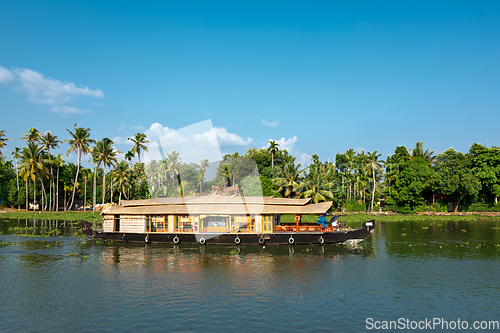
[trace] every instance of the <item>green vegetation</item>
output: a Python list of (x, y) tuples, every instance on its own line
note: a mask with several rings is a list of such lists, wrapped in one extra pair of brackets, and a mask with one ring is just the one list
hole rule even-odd
[(47, 219), (58, 220), (75, 221), (79, 221), (83, 219), (93, 223), (103, 222), (99, 212), (44, 212), (40, 214), (39, 212), (25, 211), (8, 211), (4, 213), (0, 213), (0, 218), (17, 219)]
[[(332, 210), (342, 212), (394, 212), (411, 216), (416, 212), (444, 212), (450, 209), (456, 212), (483, 211), (500, 213), (500, 148), (483, 146), (474, 142), (467, 154), (450, 149), (439, 154), (423, 147), (423, 142), (417, 142), (412, 150), (400, 145), (384, 162), (376, 151), (371, 152), (348, 150), (337, 154), (334, 162), (322, 162), (315, 153), (306, 169), (275, 141), (270, 140), (267, 148), (249, 148), (242, 156), (237, 153), (225, 155), (218, 166), (214, 180), (206, 180), (206, 169), (209, 165), (208, 160), (185, 164), (177, 151), (165, 152), (165, 158), (141, 163), (140, 152), (148, 150), (146, 135), (139, 133), (129, 139), (135, 146), (124, 154), (125, 159), (120, 162), (112, 140), (107, 138), (97, 141), (91, 138), (91, 129), (78, 127), (75, 123), (74, 129), (68, 131), (70, 138), (59, 142), (58, 137), (49, 132), (42, 135), (36, 128), (31, 128), (23, 137), (27, 146), (14, 149), (11, 162), (3, 156), (0, 160), (0, 198), (3, 205), (29, 211), (57, 212), (69, 211), (77, 206), (92, 210), (98, 201), (120, 203), (122, 199), (129, 199), (218, 194), (226, 195), (267, 196), (294, 198), (311, 198), (311, 202), (333, 201)], [(78, 164), (66, 163), (60, 155), (54, 156), (49, 152), (63, 143), (69, 144), (68, 154), (75, 152), (78, 158)], [(85, 219), (93, 222), (100, 219), (97, 215), (52, 215), (52, 219)], [(92, 169), (81, 167), (80, 162), (87, 153), (91, 155)], [(0, 130), (0, 155), (7, 141), (4, 130)], [(40, 218), (40, 216), (16, 215), (22, 218)], [(132, 164), (134, 158), (139, 160)]]

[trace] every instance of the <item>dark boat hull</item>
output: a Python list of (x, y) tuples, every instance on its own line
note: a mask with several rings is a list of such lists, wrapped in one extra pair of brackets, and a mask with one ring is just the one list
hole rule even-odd
[(375, 225), (373, 220), (364, 223), (362, 227), (357, 229), (343, 230), (339, 230), (331, 232), (280, 232), (264, 234), (226, 233), (150, 233), (101, 232), (90, 228), (90, 223), (86, 221), (82, 220), (81, 226), (84, 234), (91, 239), (108, 240), (126, 242), (189, 244), (214, 244), (259, 245), (294, 245), (317, 244), (329, 244), (342, 243), (350, 241), (359, 241), (365, 239), (373, 233)]

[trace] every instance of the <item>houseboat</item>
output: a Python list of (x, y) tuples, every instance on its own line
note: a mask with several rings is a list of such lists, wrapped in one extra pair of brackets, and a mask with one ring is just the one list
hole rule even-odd
[[(115, 205), (104, 210), (101, 214), (103, 218), (103, 230), (92, 229), (90, 223), (82, 220), (82, 229), (85, 235), (92, 239), (98, 239), (129, 242), (158, 243), (234, 244), (238, 245), (265, 244), (329, 244), (363, 240), (374, 232), (374, 221), (366, 221), (361, 228), (354, 229), (344, 226), (325, 224), (305, 224), (301, 222), (302, 215), (324, 215), (331, 207), (331, 201), (312, 204), (310, 198), (300, 199), (266, 197), (212, 196), (164, 198), (122, 201), (120, 205)], [(295, 217), (295, 223), (281, 224), (281, 215), (291, 215)]]

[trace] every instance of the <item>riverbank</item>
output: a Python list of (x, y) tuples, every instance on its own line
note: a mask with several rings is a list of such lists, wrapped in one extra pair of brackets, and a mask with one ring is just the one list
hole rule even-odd
[(58, 220), (75, 221), (79, 221), (82, 219), (86, 220), (92, 223), (97, 223), (102, 222), (102, 218), (99, 212), (68, 211), (68, 212), (61, 211), (57, 212), (49, 212), (29, 211), (19, 210), (8, 209), (0, 211), (0, 218), (15, 219), (21, 219)]
[[(500, 219), (500, 213), (484, 212), (460, 212), (454, 213), (432, 212), (424, 212), (415, 214), (377, 213), (371, 214), (359, 212), (337, 212), (332, 215), (340, 215), (339, 221), (357, 223), (362, 223), (366, 221), (374, 219), (378, 222), (396, 222), (414, 220), (430, 220), (463, 221), (474, 221)], [(56, 220), (79, 221), (83, 219), (93, 223), (102, 223), (102, 217), (99, 212), (77, 212), (73, 211), (65, 212), (45, 212), (21, 211), (10, 209), (0, 211), (0, 218), (19, 219), (51, 219)], [(316, 223), (318, 216), (311, 216), (304, 215), (301, 222), (308, 223)], [(295, 215), (283, 215), (281, 219), (283, 223), (295, 223)]]
[[(370, 214), (362, 212), (336, 212), (331, 215), (340, 215), (339, 221), (350, 223), (362, 223), (373, 219), (379, 222), (390, 222), (434, 220), (449, 221), (475, 221), (496, 219), (500, 220), (500, 213), (484, 212), (460, 212), (454, 213), (432, 212), (425, 212), (413, 214), (383, 213), (376, 213)], [(304, 215), (302, 218), (302, 222), (307, 223), (316, 223), (318, 216), (308, 216)], [(281, 221), (284, 223), (295, 223), (295, 215), (283, 215)], [(327, 216), (328, 221), (331, 217)]]

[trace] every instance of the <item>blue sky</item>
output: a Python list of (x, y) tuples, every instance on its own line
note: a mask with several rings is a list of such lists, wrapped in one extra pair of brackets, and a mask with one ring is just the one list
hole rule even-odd
[(465, 153), (474, 141), (489, 146), (500, 145), (498, 126), (500, 118), (500, 1), (308, 1), (254, 1), (245, 3), (236, 1), (116, 1), (0, 1), (0, 126), (12, 140), (3, 154), (10, 156), (11, 148), (25, 144), (19, 138), (33, 126), (44, 132), (49, 130), (64, 140), (73, 124), (91, 128), (93, 139), (114, 138), (120, 151), (129, 150), (125, 138), (139, 131), (151, 133), (177, 129), (208, 119), (212, 120), (223, 152), (245, 151), (248, 146), (263, 147), (269, 139), (276, 140), (305, 162), (316, 152), (322, 160), (334, 160), (336, 154), (350, 148), (380, 151), (383, 159), (399, 145), (413, 147), (418, 139), (426, 147), (441, 152), (452, 147)]

